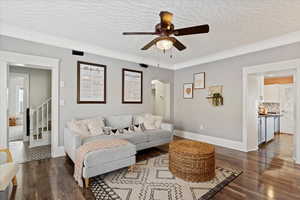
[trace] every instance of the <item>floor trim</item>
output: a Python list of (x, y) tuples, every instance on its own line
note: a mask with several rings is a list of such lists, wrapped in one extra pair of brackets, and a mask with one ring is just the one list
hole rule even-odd
[(188, 139), (191, 139), (199, 141), (206, 142), (211, 144), (228, 148), (244, 152), (246, 152), (246, 151), (242, 142), (224, 139), (210, 136), (202, 135), (199, 133), (195, 133), (187, 131), (181, 130), (175, 130), (175, 135), (181, 137)]

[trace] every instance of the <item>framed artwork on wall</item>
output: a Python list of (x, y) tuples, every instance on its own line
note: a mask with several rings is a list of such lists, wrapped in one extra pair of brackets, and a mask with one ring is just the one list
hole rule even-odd
[(142, 104), (143, 102), (143, 72), (141, 71), (134, 70), (122, 68), (122, 103), (125, 104)]
[(77, 63), (77, 103), (80, 104), (105, 104), (106, 102), (106, 66), (104, 65), (79, 61)]
[(186, 99), (192, 99), (193, 97), (193, 83), (184, 83), (183, 86), (183, 98)]
[(194, 76), (194, 89), (205, 89), (205, 72), (201, 72), (199, 73), (195, 73)]

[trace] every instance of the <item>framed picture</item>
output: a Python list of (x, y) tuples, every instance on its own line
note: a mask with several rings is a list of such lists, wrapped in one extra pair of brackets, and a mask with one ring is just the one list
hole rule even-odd
[(141, 71), (139, 71), (128, 69), (123, 68), (122, 71), (122, 103), (125, 104), (142, 104), (143, 100), (143, 72)]
[(205, 89), (205, 72), (201, 72), (199, 73), (195, 73), (194, 76), (194, 89)]
[(91, 104), (93, 103), (102, 104), (106, 103), (106, 67), (107, 66), (98, 64), (85, 62), (81, 61), (77, 61), (77, 103), (80, 104)]
[(193, 83), (184, 83), (183, 86), (183, 98), (186, 99), (192, 99), (193, 97)]

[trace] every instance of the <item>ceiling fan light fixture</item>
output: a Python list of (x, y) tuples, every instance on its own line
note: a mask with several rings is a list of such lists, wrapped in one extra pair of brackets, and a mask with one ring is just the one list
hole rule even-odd
[(173, 42), (171, 40), (167, 39), (163, 39), (156, 42), (156, 47), (161, 50), (168, 50), (172, 48), (173, 46)]

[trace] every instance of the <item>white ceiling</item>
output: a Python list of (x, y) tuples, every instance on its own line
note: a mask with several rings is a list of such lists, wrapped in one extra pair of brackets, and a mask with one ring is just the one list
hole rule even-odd
[[(98, 52), (108, 56), (139, 62), (144, 61), (149, 64), (159, 64), (178, 68), (198, 63), (192, 61), (202, 62), (217, 59), (217, 54), (221, 58), (237, 55), (243, 52), (242, 47), (246, 46), (245, 52), (260, 50), (255, 46), (248, 46), (269, 39), (278, 37), (293, 32), (300, 31), (300, 0), (294, 0), (185, 0), (82, 0), (78, 1), (72, 0), (0, 0), (0, 34), (8, 35), (46, 43), (53, 43), (53, 45), (62, 46), (90, 51)], [(173, 22), (177, 28), (202, 24), (210, 24), (210, 34), (177, 37), (188, 47), (185, 51), (179, 52), (173, 48), (173, 58), (169, 58), (169, 52), (165, 55), (155, 48), (147, 51), (140, 51), (141, 47), (154, 38), (154, 36), (124, 36), (120, 33), (127, 31), (152, 31), (155, 24), (159, 22), (159, 12), (163, 10), (174, 13)], [(276, 44), (276, 40), (270, 40), (269, 42)], [(261, 50), (268, 47), (262, 45)], [(231, 56), (228, 50), (233, 50)], [(270, 47), (275, 46), (270, 43)]]

